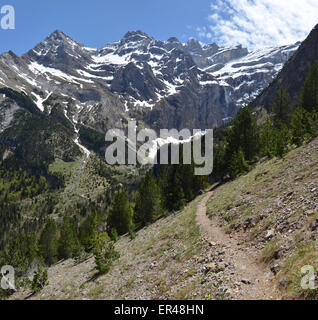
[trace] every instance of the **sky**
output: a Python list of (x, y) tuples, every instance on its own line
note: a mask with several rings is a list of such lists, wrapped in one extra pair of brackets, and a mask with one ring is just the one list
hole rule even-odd
[[(0, 8), (5, 5), (12, 5), (15, 10), (15, 30), (0, 30), (0, 53), (11, 50), (18, 54), (23, 54), (43, 40), (56, 29), (61, 30), (75, 40), (87, 46), (101, 48), (107, 43), (120, 40), (127, 31), (134, 30), (141, 30), (160, 40), (166, 40), (171, 37), (177, 37), (182, 43), (194, 37), (204, 43), (210, 43), (215, 42), (220, 45), (230, 46), (240, 44), (252, 50), (260, 47), (288, 44), (303, 40), (318, 22), (318, 0), (166, 0), (56, 0), (52, 1), (42, 0), (0, 0)], [(1, 12), (0, 19), (5, 15)]]

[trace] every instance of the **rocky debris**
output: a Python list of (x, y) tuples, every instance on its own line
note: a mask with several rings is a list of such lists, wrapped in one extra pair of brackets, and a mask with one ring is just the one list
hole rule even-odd
[(273, 274), (275, 275), (279, 272), (280, 268), (281, 267), (277, 264), (273, 264), (275, 265), (272, 265), (270, 269)]
[(284, 277), (280, 280), (279, 285), (279, 289), (282, 290), (284, 289), (287, 283), (287, 279)]
[(316, 219), (310, 223), (310, 227), (309, 228), (311, 232), (313, 232), (317, 230), (318, 228), (318, 219)]
[(265, 240), (269, 240), (273, 238), (274, 234), (274, 230), (268, 230), (265, 236)]
[(209, 241), (209, 244), (211, 247), (215, 247), (216, 245), (216, 243), (211, 241), (210, 243)]
[(243, 279), (240, 281), (244, 284), (248, 285), (252, 284), (250, 280), (247, 279)]
[(217, 266), (216, 263), (210, 263), (205, 266), (205, 270), (208, 272), (213, 272), (217, 270)]
[[(318, 242), (318, 229), (317, 176), (318, 138), (298, 149), (294, 150), (282, 160), (275, 159), (259, 164), (254, 171), (250, 172), (246, 177), (241, 177), (234, 182), (226, 184), (216, 189), (211, 197), (209, 211), (215, 220), (229, 232), (230, 239), (243, 239), (242, 244), (257, 249), (259, 260), (264, 258), (263, 254), (268, 254), (269, 260), (266, 268), (270, 273), (277, 288), (284, 288), (287, 280), (282, 277), (288, 272), (285, 267), (288, 259), (297, 253), (298, 244), (305, 244), (313, 241)], [(280, 285), (278, 276), (284, 281)], [(265, 176), (259, 173), (268, 172)], [(213, 209), (217, 206), (217, 212)], [(229, 223), (227, 217), (231, 218)]]

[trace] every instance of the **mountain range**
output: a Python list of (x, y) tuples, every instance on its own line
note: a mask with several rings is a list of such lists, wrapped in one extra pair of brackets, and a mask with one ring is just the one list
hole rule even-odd
[[(0, 85), (24, 93), (32, 99), (40, 111), (49, 115), (53, 107), (58, 104), (66, 117), (73, 125), (82, 124), (104, 133), (107, 128), (125, 126), (126, 121), (132, 118), (139, 121), (140, 126), (147, 126), (158, 130), (162, 128), (177, 128), (202, 129), (220, 126), (234, 116), (240, 107), (254, 99), (277, 75), (283, 66), (298, 48), (299, 43), (287, 46), (268, 48), (251, 52), (241, 46), (225, 48), (214, 44), (204, 45), (193, 39), (183, 44), (174, 37), (164, 42), (157, 40), (140, 31), (128, 32), (119, 42), (107, 44), (103, 49), (88, 48), (78, 43), (60, 31), (55, 31), (42, 42), (20, 57), (10, 51), (0, 56)], [(12, 114), (11, 110), (2, 124), (2, 130), (9, 125)]]

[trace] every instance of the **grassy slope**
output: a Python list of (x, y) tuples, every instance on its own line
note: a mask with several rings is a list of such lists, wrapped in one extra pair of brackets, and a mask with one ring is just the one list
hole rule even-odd
[[(318, 138), (308, 145), (292, 151), (283, 159), (275, 159), (259, 164), (254, 170), (234, 181), (221, 186), (214, 193), (208, 205), (208, 212), (210, 217), (219, 220), (221, 224), (226, 225), (226, 231), (230, 233), (240, 232), (246, 235), (246, 241), (250, 241), (260, 251), (260, 259), (267, 263), (269, 268), (275, 266), (278, 272), (277, 277), (277, 283), (281, 285), (281, 289), (287, 297), (306, 297), (318, 295), (315, 291), (303, 291), (300, 286), (300, 280), (302, 276), (300, 270), (304, 265), (313, 265), (317, 272), (318, 262), (317, 242), (318, 238), (318, 194)], [(268, 240), (266, 236), (269, 231), (273, 232), (273, 237)]]
[[(232, 182), (223, 185), (216, 189), (208, 205), (208, 212), (211, 218), (218, 220), (228, 233), (240, 233), (247, 244), (258, 249), (260, 259), (270, 268), (275, 264), (277, 271), (277, 286), (283, 278), (282, 294), (288, 297), (311, 297), (316, 295), (315, 291), (301, 291), (300, 286), (300, 267), (310, 264), (317, 267), (318, 257), (317, 244), (318, 234), (315, 225), (318, 214), (318, 138), (310, 144), (289, 153), (284, 160), (275, 159), (261, 163), (249, 173)], [(73, 260), (64, 261), (50, 268), (49, 273), (50, 285), (31, 299), (190, 299), (203, 298), (223, 299), (228, 297), (222, 294), (222, 285), (227, 283), (230, 288), (235, 290), (235, 284), (231, 284), (227, 273), (203, 273), (201, 268), (214, 259), (213, 255), (218, 254), (201, 235), (195, 223), (195, 214), (200, 196), (183, 211), (165, 218), (138, 232), (136, 239), (132, 241), (125, 237), (121, 238), (115, 246), (122, 256), (113, 266), (109, 274), (95, 279), (94, 258), (76, 265)], [(12, 297), (19, 300), (27, 297), (27, 292), (19, 292)], [(273, 238), (266, 240), (266, 235), (269, 230), (273, 230)]]
[[(184, 299), (205, 298), (212, 291), (217, 289), (209, 281), (205, 285), (201, 285), (204, 275), (197, 271), (203, 263), (198, 261), (198, 256), (206, 253), (209, 249), (208, 243), (200, 237), (199, 229), (195, 223), (195, 215), (197, 207), (198, 198), (183, 211), (160, 220), (137, 233), (137, 237), (132, 241), (126, 237), (122, 237), (115, 246), (122, 256), (114, 264), (109, 274), (105, 275), (93, 280), (96, 273), (94, 266), (94, 261), (93, 257), (82, 263), (76, 265), (73, 260), (64, 261), (50, 268), (49, 273), (50, 284), (37, 296), (31, 299), (159, 299)], [(27, 296), (27, 292), (19, 292), (11, 298), (16, 299), (22, 299)]]

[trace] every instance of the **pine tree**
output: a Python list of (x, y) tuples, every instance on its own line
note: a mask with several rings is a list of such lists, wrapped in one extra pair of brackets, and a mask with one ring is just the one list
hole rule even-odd
[(23, 234), (19, 234), (17, 233), (12, 239), (9, 243), (5, 249), (4, 255), (5, 259), (7, 265), (12, 265), (15, 269), (17, 276), (24, 276), (31, 265), (34, 261), (39, 255), (39, 248), (37, 238), (35, 233)]
[(100, 274), (103, 274), (108, 273), (113, 262), (114, 261), (119, 258), (119, 253), (115, 250), (113, 242), (111, 242), (107, 234), (101, 233), (100, 232), (97, 236), (93, 252), (95, 258), (96, 268)]
[(95, 209), (92, 214), (89, 214), (82, 224), (81, 224), (79, 232), (79, 239), (82, 246), (84, 246), (85, 250), (88, 252), (93, 248), (98, 230), (98, 227), (100, 223), (100, 219)]
[(109, 229), (115, 228), (120, 236), (127, 233), (133, 229), (133, 211), (129, 201), (127, 193), (122, 190), (115, 194), (110, 210), (108, 220)]
[(227, 139), (228, 142), (226, 154), (226, 160), (228, 164), (231, 161), (233, 154), (238, 153), (241, 148), (247, 161), (252, 161), (259, 152), (259, 132), (256, 120), (253, 115), (252, 110), (250, 106), (245, 106), (244, 108), (240, 109), (235, 119), (234, 120)]
[(40, 292), (45, 286), (49, 285), (48, 276), (48, 270), (44, 268), (40, 267), (38, 271), (35, 274), (31, 283), (31, 289), (33, 294), (36, 294)]
[(226, 144), (224, 143), (220, 143), (216, 148), (215, 152), (214, 153), (214, 160), (213, 177), (214, 177), (218, 180), (223, 180), (223, 178), (227, 175), (228, 171), (228, 169), (226, 161)]
[(194, 166), (193, 162), (191, 165), (186, 165), (181, 163), (178, 167), (177, 170), (179, 170), (179, 172), (181, 179), (181, 183), (184, 195), (185, 201), (189, 201), (193, 200), (197, 191), (195, 187), (195, 181)]
[(135, 213), (136, 219), (139, 222), (144, 226), (152, 222), (153, 222), (154, 218), (160, 216), (162, 213), (162, 207), (161, 192), (151, 172), (148, 172), (142, 182), (139, 188), (136, 199)]
[(279, 129), (275, 129), (274, 131), (275, 143), (274, 156), (276, 156), (282, 158), (288, 151), (288, 149), (290, 141), (290, 132), (286, 124), (279, 124)]
[(185, 205), (186, 201), (182, 183), (181, 175), (181, 171), (177, 169), (180, 167), (176, 165), (175, 164), (174, 168), (170, 182), (169, 187), (169, 205), (168, 209), (171, 211), (177, 211), (181, 209)]
[(237, 177), (241, 174), (248, 171), (250, 169), (249, 168), (245, 160), (244, 153), (241, 147), (239, 150), (239, 151), (234, 153), (231, 160), (229, 170), (229, 174), (231, 179), (235, 179)]
[(41, 234), (39, 243), (40, 247), (40, 252), (43, 258), (44, 258), (44, 262), (49, 266), (53, 264), (57, 261), (58, 251), (57, 229), (56, 224), (54, 220), (49, 220)]
[(75, 256), (76, 252), (78, 252), (79, 248), (79, 242), (77, 237), (74, 223), (70, 217), (66, 216), (63, 220), (63, 223), (61, 227), (60, 237), (58, 243), (58, 248), (59, 258), (62, 259), (67, 259)]
[(305, 109), (301, 108), (297, 108), (295, 112), (294, 113), (291, 125), (292, 129), (292, 142), (298, 146), (301, 146), (304, 141), (308, 138), (313, 135), (313, 130), (312, 121), (309, 114)]
[(262, 125), (260, 136), (260, 155), (265, 157), (272, 158), (275, 153), (276, 140), (275, 137), (275, 131), (273, 127), (273, 124), (271, 119), (267, 119), (263, 126)]
[(273, 119), (274, 125), (277, 129), (281, 123), (286, 124), (284, 125), (289, 125), (291, 117), (292, 111), (291, 105), (290, 102), (290, 97), (289, 92), (283, 89), (279, 89), (275, 94), (275, 99), (273, 104), (271, 107), (271, 112), (272, 110), (274, 116)]
[(302, 108), (303, 108), (310, 113), (314, 112), (314, 111), (318, 112), (318, 62), (317, 62), (315, 63), (314, 63), (309, 72), (302, 89), (301, 98), (301, 102)]

